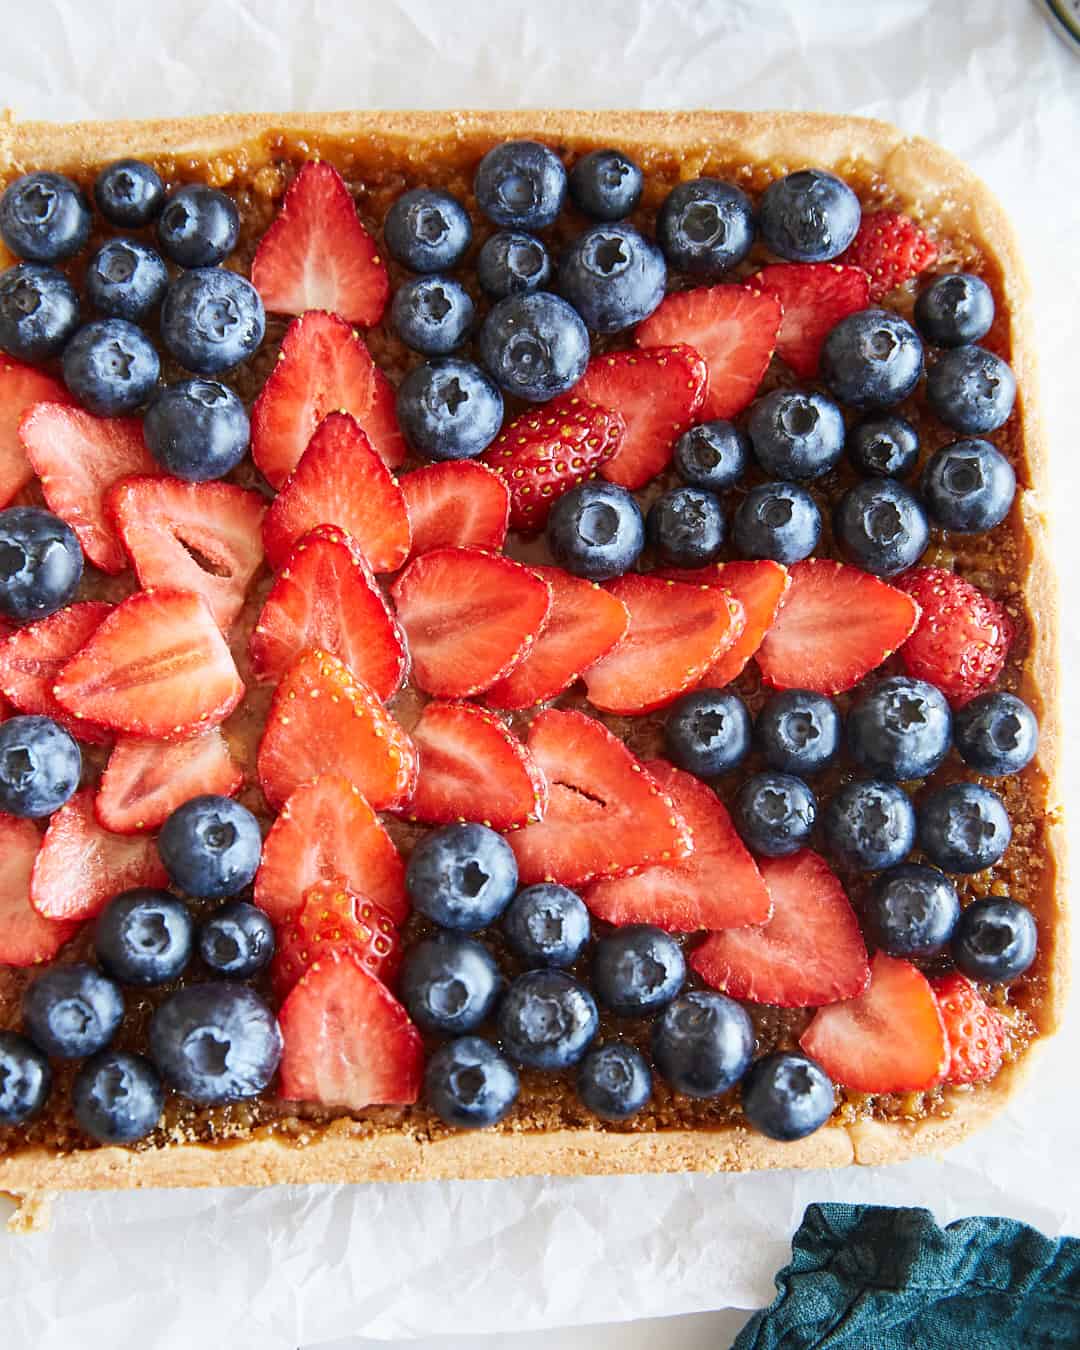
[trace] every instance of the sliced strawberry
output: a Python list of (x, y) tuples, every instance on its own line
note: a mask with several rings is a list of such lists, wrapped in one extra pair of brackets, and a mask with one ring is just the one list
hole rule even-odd
[(420, 765), (415, 792), (405, 812), (410, 819), (430, 824), (446, 824), (458, 821), (478, 821), (498, 831), (511, 829), (541, 820), (547, 805), (547, 783), (529, 752), (502, 721), (489, 712), (468, 704), (432, 702), (426, 706), (412, 734), (419, 753)]
[(358, 787), (337, 773), (325, 773), (297, 787), (290, 795), (266, 837), (254, 889), (254, 899), (277, 924), (299, 914), (306, 892), (319, 883), (340, 883), (376, 904), (395, 924), (404, 921), (410, 911), (404, 884), (405, 868), (398, 851)]
[(1014, 636), (1014, 625), (1003, 607), (970, 583), (948, 570), (934, 567), (915, 567), (894, 584), (915, 600), (921, 612), (913, 633), (899, 650), (906, 672), (939, 687), (959, 707), (990, 686), (999, 677)]
[(112, 740), (112, 734), (90, 722), (77, 719), (58, 703), (52, 691), (60, 668), (84, 646), (112, 608), (108, 603), (88, 601), (71, 605), (22, 628), (0, 641), (0, 691), (21, 713), (47, 716), (63, 725), (79, 738), (89, 743), (106, 744)]
[(19, 435), (19, 428), (22, 417), (33, 404), (40, 402), (70, 404), (74, 402), (64, 385), (35, 367), (2, 356), (0, 360), (0, 508), (7, 506), (21, 489), (34, 477), (34, 471)]
[(787, 568), (773, 560), (723, 562), (694, 570), (662, 569), (655, 575), (689, 583), (720, 586), (743, 605), (744, 621), (742, 630), (727, 649), (705, 674), (701, 681), (703, 687), (721, 688), (735, 679), (758, 649), (775, 620), (790, 584)]
[(576, 396), (621, 415), (627, 426), (614, 456), (600, 465), (602, 477), (633, 490), (642, 487), (663, 470), (672, 458), (675, 442), (698, 417), (705, 396), (707, 373), (704, 362), (694, 349), (680, 344), (660, 347), (653, 351), (614, 351), (594, 357), (573, 392)]
[(510, 833), (509, 841), (516, 855), (522, 886), (550, 879), (575, 888), (597, 877), (623, 875), (635, 869), (688, 856), (692, 847), (691, 831), (669, 796), (625, 745), (596, 720), (576, 711), (551, 709), (539, 714), (530, 727), (527, 745), (549, 784), (549, 805), (543, 821)]
[(941, 1014), (929, 983), (914, 965), (879, 952), (873, 957), (869, 987), (857, 997), (819, 1010), (799, 1040), (802, 1050), (820, 1063), (834, 1081), (857, 1092), (878, 1093), (925, 1091), (940, 1083), (949, 1061), (949, 1050)]
[(1005, 1033), (1000, 1015), (986, 1004), (971, 981), (957, 971), (930, 982), (944, 1023), (949, 1047), (949, 1059), (944, 1081), (955, 1084), (984, 1081), (993, 1077), (1001, 1067), (1005, 1048)]
[(41, 844), (41, 836), (33, 821), (0, 814), (0, 966), (27, 967), (52, 960), (60, 949), (79, 929), (79, 923), (45, 918), (30, 904), (30, 883), (35, 861)]
[(372, 358), (366, 346), (343, 319), (324, 311), (309, 311), (288, 326), (277, 361), (252, 408), (251, 425), (253, 460), (273, 486), (280, 488), (297, 465), (321, 421), (333, 410), (350, 412), (388, 468), (395, 468), (406, 458), (406, 448), (396, 419), (394, 390)]
[(411, 528), (413, 557), (439, 548), (472, 546), (495, 552), (502, 550), (508, 528), (510, 504), (509, 492), (504, 481), (476, 460), (458, 460), (428, 464), (401, 477), (398, 484), (405, 498)]
[(869, 300), (869, 280), (865, 271), (859, 266), (841, 266), (833, 263), (787, 264), (768, 265), (746, 281), (751, 289), (773, 295), (780, 301), (783, 313), (776, 345), (776, 353), (800, 379), (811, 380), (817, 376), (821, 348), (829, 331), (845, 317), (867, 307)]
[(508, 424), (479, 460), (500, 476), (509, 488), (511, 505), (510, 526), (521, 531), (541, 531), (555, 500), (591, 476), (617, 453), (626, 431), (626, 423), (618, 411), (612, 411), (571, 394), (540, 407), (528, 409)]
[(335, 525), (355, 538), (373, 572), (396, 571), (409, 557), (411, 537), (404, 495), (355, 419), (346, 412), (333, 412), (321, 422), (300, 459), (266, 516), (262, 533), (270, 566), (280, 568), (298, 540), (319, 524)]
[(216, 728), (203, 735), (174, 744), (123, 737), (115, 745), (99, 783), (94, 808), (98, 822), (107, 830), (121, 835), (157, 830), (180, 805), (196, 796), (207, 794), (231, 796), (240, 790), (244, 776), (240, 766), (233, 760), (222, 732)]
[(673, 803), (692, 831), (694, 849), (687, 858), (649, 867), (634, 875), (597, 881), (584, 893), (585, 902), (596, 917), (617, 925), (638, 923), (653, 924), (673, 933), (761, 924), (770, 918), (773, 903), (756, 864), (741, 841), (727, 811), (711, 789), (696, 778), (658, 759), (644, 765), (656, 783), (671, 796)]
[(439, 698), (464, 698), (484, 690), (525, 660), (546, 623), (551, 605), (551, 586), (536, 572), (508, 558), (471, 548), (438, 549), (413, 560), (394, 583), (391, 592), (407, 635), (415, 683), (427, 693)]
[(552, 604), (547, 622), (528, 655), (511, 673), (491, 686), (484, 694), (484, 701), (491, 707), (501, 709), (521, 709), (552, 699), (569, 687), (583, 672), (613, 649), (626, 633), (630, 620), (629, 611), (622, 601), (596, 584), (571, 575), (556, 567), (538, 566), (533, 569), (549, 583), (552, 593)]
[(149, 739), (182, 740), (219, 724), (237, 707), (245, 691), (228, 647), (205, 601), (193, 593), (162, 588), (134, 593), (113, 609), (78, 653), (61, 668), (53, 688), (57, 701), (70, 713), (110, 729)]
[(904, 214), (891, 211), (863, 214), (859, 229), (852, 243), (840, 259), (841, 263), (861, 267), (869, 276), (869, 299), (875, 302), (931, 265), (938, 257), (938, 247), (929, 235)]
[(318, 649), (308, 649), (290, 667), (275, 692), (258, 750), (257, 767), (260, 784), (271, 808), (279, 809), (298, 786), (323, 773), (339, 773), (354, 784), (375, 810), (394, 809), (410, 798), (416, 780), (416, 752), (409, 737), (387, 712), (378, 697), (337, 658)]
[(250, 656), (257, 677), (277, 682), (305, 648), (318, 647), (338, 657), (385, 702), (399, 690), (409, 667), (404, 635), (354, 540), (335, 526), (319, 526), (299, 541), (271, 588), (250, 639)]
[(340, 173), (327, 162), (306, 161), (288, 188), (279, 213), (259, 242), (251, 267), (251, 280), (269, 311), (301, 316), (306, 310), (327, 310), (367, 328), (380, 322), (390, 291), (387, 269), (374, 240), (359, 219), (354, 202)]
[(777, 296), (727, 284), (669, 294), (656, 310), (635, 332), (635, 341), (642, 349), (685, 342), (703, 357), (708, 371), (708, 390), (696, 420), (728, 419), (746, 407), (752, 400), (767, 369), (777, 342), (783, 310)]
[(831, 695), (851, 688), (886, 659), (912, 633), (918, 618), (918, 606), (902, 591), (854, 567), (824, 559), (808, 559), (790, 568), (791, 585), (774, 623), (767, 632), (755, 657), (766, 683), (777, 688), (801, 688)]
[(350, 950), (331, 951), (310, 967), (285, 1000), (278, 1015), (284, 1042), (279, 1088), (281, 1097), (356, 1110), (376, 1104), (412, 1104), (419, 1096), (423, 1070), (423, 1041), (404, 1009), (379, 979), (369, 973)]
[(78, 407), (52, 402), (33, 405), (20, 421), (19, 436), (40, 483), (48, 507), (72, 527), (89, 561), (108, 574), (121, 574), (129, 564), (119, 534), (105, 507), (106, 492), (118, 480), (135, 475), (159, 476), (161, 471), (145, 445), (140, 418), (97, 418)]
[(346, 947), (367, 971), (388, 986), (393, 983), (403, 955), (400, 935), (388, 915), (368, 899), (336, 881), (321, 881), (306, 892), (300, 909), (278, 928), (271, 978), (275, 996), (282, 1001), (308, 969), (332, 950), (341, 952)]
[(137, 887), (164, 887), (169, 879), (158, 855), (156, 840), (145, 836), (122, 836), (102, 829), (94, 814), (94, 790), (84, 787), (52, 816), (34, 863), (30, 886), (30, 902), (44, 918), (79, 921), (94, 917), (116, 894)]
[(758, 865), (773, 906), (772, 918), (759, 927), (730, 928), (710, 934), (689, 960), (692, 967), (709, 985), (745, 1001), (784, 1007), (816, 1007), (855, 997), (866, 988), (869, 977), (868, 958), (857, 917), (837, 877), (819, 855), (808, 849), (787, 857), (761, 859)]
[(688, 585), (651, 576), (628, 574), (609, 582), (606, 589), (627, 607), (631, 620), (625, 638), (607, 655), (591, 666), (583, 676), (589, 701), (600, 710), (622, 714), (636, 714), (665, 706), (686, 690), (699, 683), (705, 673), (731, 645), (741, 631), (744, 621), (741, 604), (720, 587)]
[(249, 585), (263, 561), (263, 551), (260, 530), (266, 506), (259, 494), (228, 483), (214, 482), (187, 483), (171, 478), (132, 478), (117, 484), (107, 493), (106, 503), (143, 589), (164, 586), (202, 594), (221, 629), (227, 630), (241, 613)]

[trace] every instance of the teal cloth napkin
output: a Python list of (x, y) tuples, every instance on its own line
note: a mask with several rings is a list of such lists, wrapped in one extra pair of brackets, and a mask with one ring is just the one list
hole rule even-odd
[(824, 1203), (810, 1206), (793, 1240), (792, 1261), (775, 1276), (778, 1294), (772, 1305), (752, 1317), (731, 1350), (1029, 1350), (1080, 1348), (1080, 1238), (1051, 1239), (1017, 1221), (991, 1217), (966, 1218), (940, 1229), (929, 1210)]

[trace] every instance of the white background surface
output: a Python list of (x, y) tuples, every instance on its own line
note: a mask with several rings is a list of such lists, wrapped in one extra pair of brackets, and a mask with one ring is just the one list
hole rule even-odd
[[(982, 1212), (1016, 1215), (1052, 1232), (1080, 1232), (1080, 1174), (1074, 1125), (1080, 1112), (1076, 1015), (1048, 1050), (1032, 1092), (987, 1132), (940, 1161), (840, 1174), (560, 1181), (64, 1198), (48, 1236), (0, 1240), (0, 1327), (9, 1350), (234, 1348), (238, 1350), (359, 1350), (389, 1338), (423, 1337), (428, 1350), (509, 1345), (515, 1350), (699, 1349), (727, 1347), (746, 1314), (708, 1311), (763, 1305), (806, 1203), (832, 1198), (930, 1205), (942, 1220)], [(1074, 169), (1080, 126), (1080, 59), (1055, 40), (1036, 7), (1021, 0), (806, 0), (661, 4), (611, 0), (292, 2), (2, 0), (1, 97), (21, 115), (68, 119), (292, 108), (491, 106), (800, 107), (880, 116), (938, 140), (974, 165), (1008, 207), (1020, 231), (1033, 278), (1066, 597), (1080, 578), (1073, 504), (1080, 490), (1076, 414), (1080, 198)], [(1067, 598), (1063, 610), (1066, 671), (1080, 664), (1080, 631)], [(539, 1332), (548, 1327), (695, 1313), (659, 1324)]]

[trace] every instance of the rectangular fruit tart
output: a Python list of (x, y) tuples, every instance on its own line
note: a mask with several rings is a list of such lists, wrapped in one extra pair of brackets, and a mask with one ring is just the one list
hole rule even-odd
[(0, 695), (0, 1189), (23, 1197), (58, 1189), (812, 1166), (886, 1162), (952, 1144), (999, 1109), (1060, 1017), (1066, 982), (1054, 587), (1044, 546), (1046, 483), (1023, 268), (1003, 212), (969, 171), (935, 146), (874, 121), (796, 114), (540, 112), (251, 116), (93, 125), (0, 124)]

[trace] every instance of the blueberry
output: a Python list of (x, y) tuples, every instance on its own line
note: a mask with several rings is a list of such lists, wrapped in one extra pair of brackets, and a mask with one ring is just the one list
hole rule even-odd
[(993, 445), (982, 439), (972, 438), (954, 442), (938, 450), (927, 463), (921, 478), (920, 489), (933, 524), (955, 533), (980, 533), (994, 528), (1004, 520), (1012, 505), (1016, 487), (1015, 473), (1010, 463)]
[(1016, 397), (1016, 382), (1012, 371), (1006, 362), (983, 347), (965, 346), (941, 353), (929, 367), (926, 385), (927, 403), (948, 427), (966, 435), (982, 434), (999, 428), (1010, 416)]
[(69, 179), (58, 173), (39, 171), (21, 176), (9, 184), (0, 198), (0, 234), (10, 250), (20, 258), (43, 263), (64, 260), (79, 252), (88, 240), (91, 223), (90, 207), (81, 189)]
[(967, 273), (954, 273), (937, 277), (920, 292), (914, 307), (915, 322), (926, 341), (938, 347), (952, 348), (975, 342), (984, 337), (992, 325), (995, 312), (994, 300), (989, 287), (977, 276)]
[(28, 362), (37, 362), (58, 354), (79, 326), (79, 298), (67, 276), (55, 268), (22, 262), (0, 274), (0, 349), (9, 355)]
[(402, 265), (417, 273), (438, 272), (452, 268), (461, 261), (472, 239), (472, 225), (468, 212), (459, 200), (447, 192), (421, 187), (404, 192), (389, 208), (384, 223), (384, 237), (388, 251)]
[(72, 337), (64, 351), (62, 361), (64, 381), (71, 393), (91, 412), (98, 416), (111, 417), (132, 413), (145, 403), (157, 384), (160, 368), (157, 351), (142, 329), (124, 319), (103, 319), (86, 324)]
[(960, 904), (955, 888), (949, 879), (937, 869), (917, 864), (905, 864), (888, 869), (879, 876), (872, 893), (864, 905), (863, 916), (867, 934), (874, 945), (894, 957), (911, 958), (929, 958), (939, 955), (949, 943), (960, 914)]
[(420, 940), (409, 949), (402, 966), (399, 983), (400, 996), (411, 1017), (423, 1030), (457, 1036), (475, 1030), (488, 1018), (501, 991), (502, 982), (498, 967), (488, 949), (475, 940), (458, 933), (445, 932)]
[(234, 272), (212, 268), (201, 268), (184, 273), (167, 290), (161, 313), (161, 338), (169, 353), (185, 368), (197, 374), (212, 375), (230, 369), (250, 357), (261, 344), (265, 330), (265, 314), (261, 299), (251, 283)]
[(885, 413), (868, 417), (855, 424), (847, 433), (845, 445), (850, 460), (862, 473), (877, 477), (904, 478), (913, 470), (918, 460), (920, 444), (918, 434), (910, 422), (896, 414)]
[(714, 279), (744, 259), (749, 252), (754, 240), (754, 221), (752, 204), (744, 192), (733, 185), (715, 178), (704, 177), (679, 183), (668, 193), (657, 218), (657, 239), (670, 265), (674, 268), (704, 279)]
[(518, 231), (500, 231), (488, 237), (477, 256), (477, 277), (483, 290), (496, 299), (547, 288), (553, 275), (552, 265), (544, 244), (532, 235)]
[(843, 319), (830, 330), (822, 349), (821, 364), (822, 378), (833, 395), (846, 405), (857, 408), (885, 408), (900, 402), (914, 390), (923, 371), (923, 352), (921, 340), (913, 327), (896, 312), (872, 308), (857, 312)]
[(572, 489), (557, 500), (551, 510), (546, 529), (547, 543), (555, 561), (567, 571), (590, 580), (601, 581), (621, 575), (632, 568), (644, 546), (645, 530), (640, 510), (634, 498), (625, 488), (602, 481), (589, 481)]
[(714, 777), (729, 771), (741, 763), (749, 751), (751, 740), (751, 717), (743, 701), (733, 692), (714, 689), (697, 689), (683, 695), (671, 705), (664, 726), (664, 748), (668, 758), (679, 767), (701, 778)]
[(836, 463), (843, 449), (845, 431), (843, 417), (835, 403), (818, 392), (806, 393), (796, 389), (777, 389), (757, 400), (751, 408), (748, 424), (748, 431), (755, 458), (769, 477), (788, 480), (806, 480), (820, 477)]
[(234, 895), (252, 882), (260, 862), (262, 843), (258, 821), (251, 811), (229, 797), (208, 794), (194, 797), (172, 812), (158, 835), (158, 851), (168, 874), (177, 887), (188, 894), (200, 898), (219, 899)]
[(798, 1052), (777, 1051), (752, 1063), (741, 1083), (741, 1103), (747, 1119), (756, 1130), (770, 1138), (782, 1141), (791, 1141), (807, 1137), (826, 1123), (834, 1110), (835, 1099), (833, 1082), (817, 1062)]
[(432, 275), (417, 277), (401, 285), (395, 293), (391, 310), (391, 321), (402, 342), (420, 353), (431, 356), (446, 355), (462, 345), (468, 336), (475, 318), (475, 309), (471, 297), (459, 282), (445, 276)]
[(644, 1055), (634, 1046), (624, 1041), (611, 1040), (589, 1050), (580, 1064), (577, 1076), (577, 1094), (583, 1105), (602, 1119), (620, 1121), (630, 1118), (646, 1105), (652, 1095), (652, 1075)]
[(474, 192), (479, 209), (498, 226), (529, 230), (539, 229), (553, 224), (562, 207), (567, 187), (567, 174), (561, 161), (551, 149), (535, 141), (524, 140), (502, 143), (492, 148), (481, 160), (474, 179)]
[(891, 478), (874, 478), (858, 483), (844, 494), (834, 511), (834, 535), (848, 558), (863, 570), (882, 577), (891, 577), (912, 567), (924, 553), (929, 541), (929, 526), (922, 505), (909, 490)]
[(402, 381), (397, 394), (397, 414), (403, 433), (414, 450), (432, 460), (472, 459), (483, 452), (499, 432), (503, 414), (503, 397), (492, 380), (474, 363), (454, 358), (441, 358), (415, 367)]
[(905, 859), (915, 843), (916, 813), (910, 799), (903, 790), (892, 783), (872, 780), (859, 780), (847, 784), (834, 795), (824, 814), (824, 832), (829, 849), (851, 866), (870, 871), (878, 871), (895, 866)]
[(187, 1097), (200, 1103), (219, 1104), (256, 1097), (267, 1088), (277, 1069), (283, 1045), (280, 1029), (267, 1003), (249, 986), (229, 981), (189, 985), (170, 994), (159, 1006), (150, 1021), (149, 1040), (151, 1058), (168, 1084)]
[(518, 1075), (512, 1064), (488, 1041), (476, 1036), (463, 1036), (440, 1047), (429, 1057), (424, 1080), (424, 1098), (429, 1107), (447, 1124), (460, 1128), (484, 1128), (495, 1124), (504, 1118), (515, 1102), (519, 1091)]
[(448, 826), (427, 835), (414, 849), (406, 869), (406, 888), (416, 909), (444, 927), (469, 932), (485, 927), (496, 920), (509, 904), (517, 885), (517, 867), (514, 853), (504, 838), (486, 826), (474, 822)]
[(813, 691), (790, 689), (772, 695), (759, 712), (755, 724), (755, 737), (769, 767), (782, 773), (803, 776), (818, 772), (832, 762), (839, 748), (841, 733), (841, 719), (835, 705), (827, 696)]
[(746, 470), (750, 449), (749, 438), (731, 422), (719, 419), (697, 425), (682, 435), (675, 444), (673, 461), (677, 474), (689, 485), (717, 492), (727, 489), (739, 481)]
[(736, 509), (733, 522), (733, 536), (736, 551), (741, 558), (769, 559), (785, 564), (797, 562), (811, 555), (817, 546), (821, 530), (820, 511), (810, 494), (797, 484), (786, 482), (773, 482), (758, 485), (749, 491)]
[(210, 268), (223, 261), (235, 248), (239, 232), (239, 215), (236, 205), (225, 192), (202, 184), (192, 184), (179, 189), (170, 196), (159, 216), (157, 230), (160, 246), (167, 257), (184, 268)]
[(1022, 975), (1034, 961), (1037, 944), (1037, 924), (1031, 911), (1020, 903), (1006, 897), (991, 897), (973, 901), (962, 911), (953, 934), (951, 952), (956, 965), (972, 979), (987, 983), (1003, 983)]
[(615, 149), (598, 149), (588, 153), (576, 161), (568, 176), (569, 193), (574, 203), (584, 214), (603, 221), (616, 221), (628, 216), (638, 206), (645, 183), (641, 169), (625, 155)]
[(540, 883), (525, 888), (516, 895), (503, 915), (502, 926), (507, 941), (514, 951), (529, 965), (563, 967), (571, 966), (581, 954), (590, 936), (589, 912), (580, 897), (566, 887), (555, 883)]
[(575, 308), (593, 332), (604, 334), (619, 332), (643, 320), (656, 309), (665, 294), (667, 270), (663, 255), (653, 243), (628, 224), (615, 223), (594, 226), (575, 238), (563, 253), (559, 263), (559, 290)]
[(28, 1121), (42, 1110), (50, 1092), (52, 1075), (47, 1057), (26, 1037), (12, 1031), (0, 1030), (0, 1126), (18, 1125)]
[(108, 240), (92, 257), (87, 268), (85, 283), (88, 297), (92, 305), (103, 314), (135, 322), (144, 319), (161, 303), (168, 285), (168, 273), (164, 262), (156, 251), (138, 240), (117, 238)]
[(204, 964), (217, 975), (241, 980), (251, 978), (269, 965), (275, 950), (274, 928), (267, 914), (257, 906), (246, 901), (234, 899), (226, 903), (202, 922), (198, 934), (198, 949)]
[(655, 1011), (671, 1002), (679, 993), (685, 981), (686, 965), (681, 947), (674, 937), (657, 927), (643, 923), (618, 928), (597, 944), (592, 971), (592, 984), (599, 1004), (619, 1016), (639, 1016)]
[(570, 389), (583, 375), (590, 356), (589, 334), (582, 319), (568, 301), (548, 292), (539, 291), (521, 295), (512, 295), (499, 302), (489, 311), (480, 330), (479, 347), (482, 362), (496, 381), (506, 391), (528, 401), (546, 401)]
[(108, 165), (100, 171), (94, 183), (93, 194), (98, 209), (105, 218), (114, 224), (126, 227), (138, 227), (149, 223), (162, 209), (165, 199), (165, 190), (161, 178), (150, 165), (136, 159), (122, 159)]
[(854, 759), (877, 778), (894, 781), (926, 778), (943, 762), (951, 743), (952, 719), (948, 701), (938, 688), (924, 681), (906, 676), (895, 676), (880, 680), (858, 698), (848, 713), (847, 724), (848, 745)]
[(69, 733), (55, 721), (42, 716), (15, 716), (0, 724), (0, 810), (10, 815), (34, 818), (50, 815), (61, 807), (72, 795), (78, 786), (81, 772), (81, 754), (78, 745)]
[(104, 1048), (116, 1033), (124, 1014), (123, 996), (117, 984), (89, 964), (54, 966), (32, 981), (23, 993), (22, 1010), (24, 1029), (38, 1048), (51, 1057), (66, 1059), (82, 1058)]
[(981, 871), (997, 862), (1003, 855), (1011, 838), (1011, 824), (1005, 806), (998, 794), (989, 789), (973, 783), (959, 782), (934, 791), (922, 800), (918, 814), (918, 837), (920, 846), (930, 861), (947, 872), (964, 874)]
[(725, 524), (722, 506), (714, 493), (693, 487), (683, 486), (669, 490), (655, 499), (646, 517), (646, 534), (660, 561), (669, 566), (687, 568), (699, 567), (714, 561), (721, 551), (725, 535)]
[(502, 1001), (498, 1013), (499, 1038), (506, 1053), (523, 1067), (551, 1070), (565, 1068), (580, 1061), (598, 1030), (598, 1011), (592, 995), (578, 980), (558, 969), (540, 969), (527, 972), (514, 980)]
[(733, 815), (736, 826), (745, 843), (754, 851), (767, 857), (779, 857), (791, 854), (806, 846), (817, 816), (816, 798), (807, 784), (795, 775), (769, 771), (750, 775), (742, 786), (735, 800)]
[(991, 776), (1002, 776), (1017, 773), (1032, 760), (1038, 745), (1038, 724), (1032, 709), (1015, 695), (1002, 691), (993, 691), (978, 696), (957, 712), (954, 719), (954, 735), (956, 747), (965, 762), (979, 773)]
[(763, 194), (759, 209), (759, 224), (763, 238), (772, 252), (785, 259), (800, 262), (823, 262), (835, 258), (849, 246), (857, 233), (861, 218), (861, 208), (856, 194), (840, 179), (822, 170), (810, 169), (792, 173), (770, 184)]
[(754, 1032), (749, 1016), (741, 1005), (723, 995), (709, 991), (694, 991), (683, 995), (668, 1006), (653, 1024), (652, 1037), (653, 1060), (658, 1071), (675, 1090), (689, 1096), (703, 1098), (717, 1096), (727, 1091), (742, 1077), (750, 1063), (754, 1045)]
[(137, 888), (121, 893), (112, 899), (98, 917), (94, 931), (95, 953), (102, 968), (121, 983), (140, 986), (156, 986), (175, 980), (188, 965), (194, 948), (194, 924), (188, 907), (180, 899), (165, 890)]
[(164, 1089), (159, 1076), (152, 1063), (142, 1055), (119, 1051), (105, 1051), (88, 1060), (79, 1071), (72, 1085), (72, 1105), (76, 1120), (82, 1130), (99, 1143), (110, 1145), (128, 1144), (143, 1138), (158, 1126), (164, 1105)]
[(163, 469), (174, 477), (193, 482), (209, 481), (223, 477), (239, 464), (246, 453), (250, 439), (249, 419), (243, 403), (231, 389), (218, 382), (198, 378), (180, 381), (159, 390), (150, 403), (144, 418), (143, 429), (147, 446)]
[(57, 516), (39, 507), (21, 506), (0, 511), (0, 613), (18, 623), (44, 617), (64, 607), (74, 596), (82, 577), (84, 560), (80, 544), (72, 528)]

